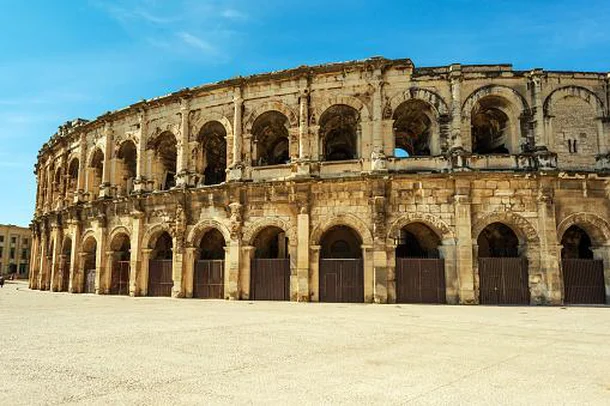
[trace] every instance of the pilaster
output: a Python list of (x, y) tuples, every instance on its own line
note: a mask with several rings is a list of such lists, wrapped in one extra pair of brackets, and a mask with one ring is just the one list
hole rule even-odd
[(477, 303), (474, 287), (473, 245), (470, 190), (471, 186), (469, 180), (456, 180), (455, 189), (454, 202), (456, 229), (456, 263), (458, 270), (457, 272), (459, 281), (459, 296), (461, 304), (472, 304)]

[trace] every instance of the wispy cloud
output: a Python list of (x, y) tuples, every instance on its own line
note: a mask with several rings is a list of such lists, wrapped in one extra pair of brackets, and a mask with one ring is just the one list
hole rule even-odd
[(216, 52), (215, 47), (205, 40), (198, 37), (187, 32), (177, 32), (177, 36), (186, 44), (190, 46), (206, 53), (215, 54)]

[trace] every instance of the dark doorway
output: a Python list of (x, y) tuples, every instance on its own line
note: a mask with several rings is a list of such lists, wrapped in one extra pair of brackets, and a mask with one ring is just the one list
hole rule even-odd
[(216, 299), (222, 299), (224, 296), (224, 275), (225, 241), (223, 236), (217, 229), (212, 229), (204, 234), (201, 240), (199, 248), (199, 258), (195, 261), (193, 285), (193, 297), (197, 298)]
[(593, 259), (593, 254), (591, 240), (588, 234), (581, 228), (574, 225), (567, 229), (562, 238), (562, 265), (564, 288), (564, 302), (567, 304), (604, 304), (606, 300), (605, 295), (605, 290), (603, 261), (599, 260)]
[(283, 230), (277, 227), (267, 227), (258, 234), (254, 242), (255, 254), (251, 264), (250, 298), (254, 300), (290, 300), (290, 260), (288, 250), (288, 239)]
[(444, 261), (439, 255), (440, 238), (426, 225), (419, 223), (411, 223), (401, 230), (396, 249), (396, 303), (446, 303), (446, 297)]
[(321, 240), (321, 254), (319, 266), (319, 289), (321, 302), (347, 302), (362, 303), (364, 299), (364, 278), (362, 252), (362, 243), (357, 233), (348, 226), (336, 226), (326, 231)]
[(478, 237), (478, 260), (480, 299), (480, 304), (529, 304), (530, 297), (527, 259), (521, 257), (519, 251), (519, 241), (512, 229), (501, 223), (492, 223), (483, 230)]
[(128, 235), (124, 234), (118, 234), (110, 245), (113, 251), (113, 262), (111, 265), (111, 282), (110, 293), (118, 295), (129, 295), (130, 263), (130, 240)]
[(157, 239), (151, 255), (149, 263), (148, 296), (171, 296), (173, 284), (172, 266), (173, 258), (172, 248), (173, 248), (171, 236), (167, 232), (163, 232)]

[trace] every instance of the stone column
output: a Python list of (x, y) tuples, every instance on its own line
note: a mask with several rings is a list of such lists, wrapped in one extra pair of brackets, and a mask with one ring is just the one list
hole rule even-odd
[(240, 246), (239, 241), (234, 240), (230, 240), (228, 246), (225, 247), (225, 262), (224, 285), (224, 298), (231, 300), (238, 300), (240, 297), (240, 292), (239, 287), (240, 283), (239, 279), (240, 251)]
[(446, 292), (446, 300), (447, 304), (459, 304), (460, 300), (460, 290), (459, 281), (460, 279), (458, 273), (456, 257), (456, 246), (454, 240), (443, 240), (441, 246), (438, 247), (439, 251), (439, 255), (444, 261)]
[(79, 258), (78, 254), (80, 250), (80, 235), (81, 227), (78, 221), (73, 221), (70, 226), (72, 231), (71, 249), (69, 286), (67, 290), (71, 293), (80, 293), (79, 286), (81, 286), (77, 283), (78, 273), (80, 268), (79, 267)]
[(184, 277), (184, 288), (185, 294), (183, 295), (187, 298), (192, 298), (194, 289), (194, 273), (195, 261), (199, 254), (199, 249), (192, 247), (185, 248)]
[(53, 242), (53, 249), (50, 254), (51, 258), (50, 271), (50, 291), (57, 291), (58, 289), (57, 278), (59, 270), (59, 266), (60, 244), (60, 234), (61, 228), (57, 225), (52, 225), (51, 238)]
[(321, 245), (312, 245), (308, 248), (310, 248), (309, 268), (310, 290), (310, 300), (315, 302), (319, 302), (319, 266)]
[(386, 253), (387, 285), (387, 303), (396, 303), (396, 251), (397, 245), (393, 243), (394, 244), (386, 245)]
[(176, 237), (173, 242), (173, 246), (172, 265), (172, 278), (173, 280), (172, 297), (177, 298), (184, 298), (183, 279), (183, 271), (184, 253), (184, 249), (180, 243), (177, 244)]
[(240, 277), (239, 275), (240, 284), (241, 298), (245, 300), (250, 299), (250, 289), (251, 267), (251, 259), (253, 258), (255, 251), (255, 247), (251, 246), (242, 246), (242, 260), (240, 266)]
[(103, 290), (106, 295), (112, 293), (112, 275), (115, 270), (114, 267), (115, 263), (114, 258), (115, 260), (115, 252), (110, 250), (105, 251), (105, 271), (103, 275)]
[(544, 185), (540, 185), (537, 201), (538, 207), (538, 233), (540, 240), (540, 252), (532, 252), (532, 248), (528, 247), (528, 260), (530, 267), (533, 259), (540, 259), (540, 274), (536, 275), (529, 272), (529, 282), (531, 294), (531, 304), (552, 304), (557, 305), (562, 303), (563, 289), (563, 283), (560, 270), (561, 250), (557, 235), (555, 209), (552, 193), (553, 184), (548, 184)]
[(242, 137), (242, 124), (243, 104), (243, 100), (240, 87), (234, 89), (234, 96), (233, 100), (234, 104), (233, 135), (233, 160), (228, 172), (228, 180), (236, 181), (241, 180), (243, 172), (242, 153), (242, 146), (243, 142)]
[(45, 282), (46, 265), (47, 261), (48, 239), (46, 228), (43, 228), (40, 247), (40, 260), (38, 280), (37, 286), (39, 290), (44, 290)]
[(299, 158), (301, 161), (309, 159), (310, 154), (309, 147), (309, 136), (308, 132), (309, 118), (309, 97), (308, 90), (306, 90), (301, 93), (299, 100)]
[(97, 243), (95, 255), (96, 268), (95, 281), (95, 294), (108, 294), (108, 287), (104, 285), (105, 280), (102, 276), (106, 268), (106, 258), (105, 254), (106, 248), (106, 228), (103, 220), (98, 220), (93, 222)]
[(309, 235), (310, 233), (309, 214), (304, 210), (297, 215), (297, 236), (296, 259), (296, 266), (297, 270), (296, 274), (296, 283), (297, 301), (309, 301), (309, 248)]
[(364, 290), (364, 303), (370, 303), (374, 302), (375, 280), (374, 269), (373, 246), (364, 244), (360, 247), (362, 248), (363, 270), (364, 282), (363, 280)]
[(87, 157), (86, 152), (87, 148), (86, 135), (84, 131), (80, 136), (79, 151), (79, 162), (77, 182), (76, 192), (74, 196), (74, 203), (84, 200), (85, 186), (86, 177), (87, 173), (86, 169), (87, 165)]
[(143, 223), (144, 213), (136, 210), (131, 212), (132, 222), (132, 231), (130, 241), (131, 250), (130, 255), (130, 272), (129, 291), (130, 296), (137, 296), (142, 295), (142, 290), (138, 289), (139, 285), (138, 286), (139, 281), (143, 280), (142, 271), (143, 266), (141, 260), (142, 252), (146, 247), (141, 247), (140, 245), (141, 235), (143, 231)]
[(177, 140), (177, 162), (176, 187), (185, 187), (190, 186), (189, 177), (189, 165), (188, 161), (189, 149), (189, 124), (190, 100), (187, 96), (181, 99), (180, 109), (181, 125), (180, 137)]
[(374, 84), (375, 89), (373, 94), (372, 113), (372, 144), (373, 144), (371, 156), (371, 170), (376, 171), (383, 171), (387, 170), (387, 164), (384, 149), (384, 143), (383, 130), (384, 126), (383, 119), (383, 108), (382, 91), (383, 83), (381, 70), (377, 69), (375, 72), (376, 80)]
[(113, 131), (111, 122), (106, 122), (104, 126), (105, 142), (104, 161), (102, 175), (102, 183), (100, 187), (100, 197), (111, 197), (111, 168), (110, 166), (113, 153)]
[(137, 146), (136, 165), (136, 178), (134, 181), (134, 192), (141, 192), (145, 190), (145, 183), (146, 179), (145, 172), (145, 157), (147, 137), (147, 110), (143, 108), (138, 111), (139, 130), (139, 134)]
[(456, 180), (454, 200), (457, 245), (456, 247), (457, 271), (459, 282), (459, 296), (461, 304), (473, 304), (477, 302), (474, 289), (473, 242), (471, 216), (470, 185), (470, 180)]
[[(454, 64), (450, 66), (451, 108), (452, 119), (450, 127), (451, 129), (451, 138), (448, 143), (450, 149), (461, 149), (464, 147), (462, 138), (461, 119), (462, 121), (461, 112), (461, 106), (462, 102), (461, 95), (461, 83), (462, 79), (461, 64)], [(470, 127), (466, 126), (464, 130), (470, 133)], [(470, 135), (466, 138), (470, 139)]]
[(543, 70), (535, 70), (530, 73), (530, 84), (532, 96), (534, 133), (534, 146), (536, 150), (546, 150), (548, 143), (544, 129), (544, 116), (542, 94)]
[(84, 252), (78, 252), (78, 262), (77, 266), (78, 270), (75, 280), (77, 286), (76, 289), (77, 293), (83, 293), (85, 290), (86, 277), (85, 272), (86, 261), (89, 254)]
[(148, 292), (149, 265), (150, 256), (153, 249), (145, 248), (141, 249), (141, 253), (140, 276), (137, 280), (139, 287), (138, 295), (143, 296), (147, 296)]

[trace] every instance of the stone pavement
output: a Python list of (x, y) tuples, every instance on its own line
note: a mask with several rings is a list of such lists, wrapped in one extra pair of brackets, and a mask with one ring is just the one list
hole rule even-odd
[(117, 297), (29, 291), (24, 283), (8, 283), (0, 291), (0, 404), (242, 404), (436, 404), (610, 404), (610, 307), (506, 307), (340, 304), (206, 301), (181, 299)]

